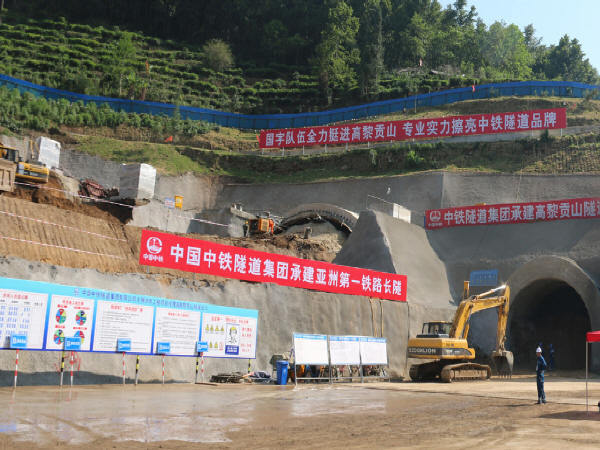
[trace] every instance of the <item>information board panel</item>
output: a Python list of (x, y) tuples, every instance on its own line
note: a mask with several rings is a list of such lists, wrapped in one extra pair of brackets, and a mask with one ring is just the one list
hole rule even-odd
[(203, 318), (201, 341), (206, 341), (208, 344), (208, 350), (204, 353), (206, 356), (223, 357), (255, 358), (256, 350), (255, 345), (256, 341), (257, 319), (249, 317), (243, 317), (224, 314), (210, 314), (204, 313)]
[(81, 350), (84, 351), (90, 350), (91, 340), (91, 332), (93, 324), (94, 304), (94, 300), (60, 295), (53, 295), (50, 304), (48, 327), (46, 337), (46, 348), (56, 350), (63, 349), (65, 337), (79, 337), (81, 340)]
[(10, 348), (10, 336), (13, 334), (23, 334), (27, 335), (27, 349), (43, 349), (44, 331), (48, 299), (48, 294), (0, 288), (0, 348)]
[(131, 352), (144, 353), (151, 353), (152, 347), (152, 334), (154, 315), (154, 308), (148, 306), (119, 302), (104, 302), (98, 302), (93, 347), (94, 351), (114, 352), (117, 346), (117, 338), (125, 338), (131, 340)]
[[(41, 282), (0, 277), (0, 348), (10, 348), (10, 335), (27, 335), (27, 350), (61, 350), (67, 337), (81, 338), (82, 344), (81, 351), (114, 353), (117, 349), (117, 339), (131, 339), (131, 352), (139, 354), (157, 354), (154, 345), (160, 340), (172, 343), (170, 356), (196, 356), (196, 341), (204, 334), (203, 321), (222, 324), (220, 337), (213, 336), (213, 353), (205, 356), (252, 359), (256, 357), (258, 310), (219, 306), (198, 302), (177, 300)], [(213, 325), (213, 335), (216, 329)]]
[(359, 338), (355, 336), (329, 336), (329, 346), (331, 365), (360, 365), (360, 351)]
[(198, 340), (201, 323), (201, 313), (197, 311), (180, 310), (168, 308), (157, 308), (155, 322), (155, 341), (163, 341), (170, 342), (170, 353), (189, 356), (196, 355), (196, 343)]
[(387, 343), (385, 338), (365, 337), (360, 337), (360, 350), (361, 360), (363, 365), (388, 365), (387, 350)]
[(498, 283), (498, 269), (493, 269), (491, 270), (480, 270), (472, 271), (469, 278), (470, 286), (476, 287), (479, 286), (496, 286)]
[(295, 364), (322, 365), (329, 365), (328, 345), (327, 336), (325, 335), (306, 334), (294, 333), (293, 337), (295, 357)]

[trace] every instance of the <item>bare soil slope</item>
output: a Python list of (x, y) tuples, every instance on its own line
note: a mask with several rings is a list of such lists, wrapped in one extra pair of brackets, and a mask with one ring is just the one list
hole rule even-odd
[[(160, 273), (172, 277), (194, 277), (191, 273), (143, 267), (138, 264), (141, 228), (130, 226), (123, 223), (130, 217), (130, 208), (98, 203), (82, 203), (80, 199), (70, 200), (59, 190), (62, 186), (55, 179), (48, 189), (17, 188), (14, 193), (0, 195), (0, 254), (9, 255), (60, 266), (76, 268), (93, 268), (103, 272), (120, 273)], [(215, 236), (196, 235), (192, 237), (264, 251), (325, 261), (332, 261), (335, 254), (328, 242), (302, 239), (296, 233), (265, 238), (219, 238)], [(213, 278), (202, 276), (208, 280)]]

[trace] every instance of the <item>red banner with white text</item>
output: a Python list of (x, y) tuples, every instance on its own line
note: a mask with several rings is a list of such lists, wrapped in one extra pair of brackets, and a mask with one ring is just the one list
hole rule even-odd
[(407, 276), (392, 274), (275, 254), (164, 233), (147, 230), (143, 230), (140, 246), (140, 264), (256, 282), (273, 283), (281, 285), (344, 294), (366, 296), (398, 301), (406, 301)]
[(435, 229), (462, 226), (509, 224), (575, 219), (583, 219), (600, 218), (600, 198), (582, 198), (551, 201), (505, 204), (467, 206), (452, 208), (427, 210), (425, 216), (425, 225), (427, 229)]
[(302, 128), (267, 130), (262, 130), (259, 137), (259, 148), (287, 148), (326, 145), (338, 145), (384, 141), (398, 141), (416, 139), (431, 139), (447, 137), (504, 133), (566, 128), (566, 108), (556, 108), (489, 114), (478, 114), (397, 121), (373, 122)]

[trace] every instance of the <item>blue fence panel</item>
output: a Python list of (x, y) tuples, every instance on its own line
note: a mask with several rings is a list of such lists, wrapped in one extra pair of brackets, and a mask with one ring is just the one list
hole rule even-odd
[[(590, 90), (600, 91), (600, 86), (564, 81), (526, 81), (520, 82), (499, 83), (476, 86), (474, 93), (471, 87), (466, 87), (390, 100), (320, 112), (291, 114), (250, 115), (231, 113), (208, 109), (185, 106), (179, 107), (181, 117), (185, 119), (199, 120), (223, 126), (245, 129), (262, 129), (304, 127), (330, 124), (336, 122), (364, 119), (379, 115), (402, 111), (416, 107), (437, 106), (466, 100), (483, 99), (499, 96), (556, 95), (563, 97), (582, 98), (589, 94)], [(172, 116), (177, 109), (176, 105), (153, 102), (129, 100), (79, 94), (38, 85), (0, 74), (0, 86), (17, 89), (22, 93), (27, 92), (50, 99), (65, 99), (71, 102), (95, 103), (99, 106), (105, 105), (116, 111), (120, 111)]]

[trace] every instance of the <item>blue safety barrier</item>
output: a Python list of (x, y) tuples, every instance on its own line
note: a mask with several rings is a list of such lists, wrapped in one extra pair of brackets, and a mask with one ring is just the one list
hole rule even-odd
[(100, 106), (105, 105), (116, 111), (172, 116), (177, 108), (182, 119), (200, 120), (222, 126), (243, 129), (266, 129), (303, 127), (325, 125), (338, 122), (361, 119), (407, 110), (417, 107), (438, 106), (467, 100), (492, 98), (503, 96), (550, 96), (580, 98), (587, 96), (592, 90), (597, 90), (595, 98), (600, 98), (600, 86), (568, 81), (527, 81), (489, 84), (476, 86), (475, 91), (470, 87), (453, 89), (354, 106), (326, 111), (292, 114), (251, 115), (231, 113), (208, 109), (154, 102), (140, 101), (87, 95), (46, 87), (0, 74), (0, 85), (18, 89), (22, 92), (27, 92), (50, 99), (66, 99), (71, 102), (95, 103)]

